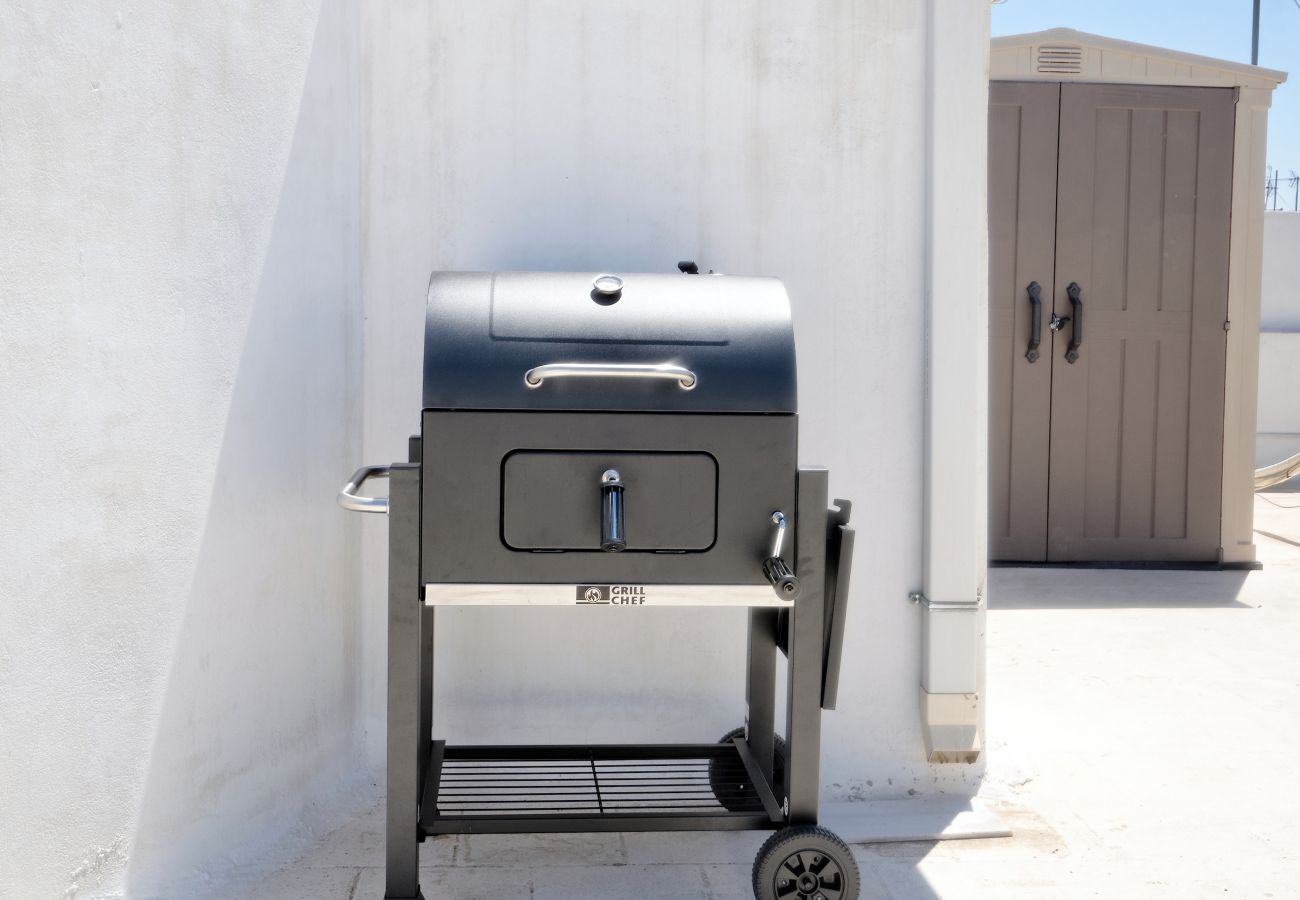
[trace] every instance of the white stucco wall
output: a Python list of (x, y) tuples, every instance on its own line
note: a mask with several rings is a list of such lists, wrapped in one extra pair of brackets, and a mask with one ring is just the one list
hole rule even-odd
[[(424, 290), (431, 269), (550, 269), (670, 272), (685, 257), (717, 271), (780, 275), (793, 298), (800, 367), (801, 460), (830, 465), (832, 495), (854, 499), (859, 536), (840, 710), (825, 717), (824, 778), (828, 795), (859, 797), (974, 790), (982, 767), (926, 765), (918, 714), (919, 619), (906, 594), (921, 585), (926, 252), (927, 5), (910, 2), (800, 4), (704, 1), (491, 3), (370, 4), (362, 12), (364, 144), (365, 459), (371, 463), (405, 458), (405, 436), (418, 430)], [(742, 722), (744, 617), (739, 612), (646, 610), (634, 623), (597, 623), (578, 610), (440, 610), (435, 731), (451, 741), (708, 740)], [(987, 4), (970, 0), (956, 10), (975, 50), (939, 63), (936, 93), (986, 78)], [(366, 658), (383, 657), (384, 522), (369, 521), (366, 538)], [(383, 669), (368, 665), (364, 699), (371, 757), (382, 758)], [(984, 208), (978, 179), (960, 185), (941, 202)], [(944, 137), (982, 147), (987, 121), (977, 101), (967, 134)], [(950, 360), (982, 380), (982, 356)], [(981, 581), (972, 570), (961, 596), (975, 598)], [(961, 454), (976, 471), (978, 436)], [(983, 289), (983, 276), (967, 279), (973, 296)]]
[(1289, 211), (1267, 211), (1264, 216), (1263, 267), (1261, 286), (1261, 330), (1271, 332), (1300, 332), (1300, 213)]
[(366, 772), (354, 726), (357, 704), (356, 522), (336, 509), (332, 495), (360, 453), (359, 202), (355, 12), (338, 0), (301, 4), (4, 4), (0, 9), (0, 465), (8, 492), (0, 527), (0, 897), (10, 900), (106, 896), (173, 897), (196, 878), (256, 855), (297, 824), (313, 803)]
[(1300, 451), (1300, 213), (1279, 211), (1265, 212), (1261, 312), (1260, 367), (1256, 461), (1259, 466), (1271, 464)]
[[(919, 615), (905, 597), (922, 582), (926, 284), (938, 289), (943, 262), (926, 261), (928, 199), (926, 102), (982, 79), (988, 7), (973, 0), (947, 11), (948, 37), (969, 30), (972, 52), (930, 61), (925, 4), (726, 2), (371, 4), (327, 0), (284, 8), (249, 2), (143, 11), (95, 1), (59, 9), (0, 7), (0, 385), (0, 470), (11, 490), (0, 542), (0, 898), (159, 897), (264, 853), (353, 781), (370, 782), (383, 757), (385, 523), (341, 513), (332, 496), (355, 464), (405, 458), (405, 437), (417, 428), (424, 287), (432, 268), (669, 270), (683, 257), (721, 271), (781, 275), (794, 299), (800, 358), (801, 459), (831, 466), (833, 494), (855, 500), (859, 543), (840, 710), (826, 717), (826, 793), (854, 797), (974, 790), (983, 766), (927, 766), (919, 730)], [(454, 740), (708, 740), (742, 720), (743, 615), (648, 610), (635, 624), (597, 626), (577, 613), (464, 611), (439, 614), (438, 733)], [(986, 116), (975, 108), (968, 119), (945, 116), (945, 139), (982, 145)], [(974, 183), (955, 203), (984, 208)], [(977, 352), (963, 363), (978, 380), (985, 367)]]

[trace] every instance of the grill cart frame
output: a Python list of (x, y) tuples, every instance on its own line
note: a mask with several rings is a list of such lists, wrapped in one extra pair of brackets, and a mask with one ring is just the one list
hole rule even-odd
[[(422, 899), (418, 874), (418, 843), (435, 834), (487, 833), (718, 830), (775, 830), (754, 863), (755, 893), (759, 899), (852, 900), (858, 896), (858, 874), (847, 845), (818, 825), (821, 712), (835, 708), (853, 544), (848, 501), (828, 502), (828, 470), (815, 466), (788, 470), (794, 508), (771, 512), (772, 551), (751, 561), (758, 578), (742, 585), (705, 577), (686, 585), (680, 578), (623, 585), (548, 582), (497, 584), (451, 581), (445, 571), (431, 578), (430, 543), (429, 466), (438, 459), (419, 436), (410, 438), (408, 462), (360, 468), (339, 495), (340, 504), (349, 510), (388, 514), (388, 596), (386, 900)], [(632, 605), (748, 607), (745, 726), (716, 743), (672, 744), (459, 746), (433, 739), (433, 659), (436, 608), (451, 605), (607, 605), (629, 599)], [(777, 652), (787, 654), (784, 742), (775, 729)], [(363, 483), (377, 477), (390, 481), (387, 499), (362, 495)], [(623, 492), (616, 471), (604, 498)], [(422, 424), (426, 435), (439, 435), (427, 410)], [(614, 506), (620, 526), (605, 538), (621, 539), (621, 512)], [(791, 521), (792, 541), (783, 541)]]

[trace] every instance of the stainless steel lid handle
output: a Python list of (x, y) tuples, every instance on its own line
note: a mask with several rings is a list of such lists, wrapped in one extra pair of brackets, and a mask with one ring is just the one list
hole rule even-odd
[(338, 504), (345, 509), (358, 512), (387, 514), (388, 510), (388, 499), (364, 496), (356, 493), (369, 478), (389, 477), (390, 466), (364, 466), (356, 471), (337, 497)]
[(794, 600), (799, 594), (799, 579), (781, 557), (787, 526), (786, 518), (781, 510), (772, 512), (771, 520), (776, 527), (771, 555), (763, 563), (763, 573), (781, 599)]
[(528, 370), (523, 377), (528, 388), (540, 388), (547, 379), (574, 378), (612, 378), (667, 380), (676, 381), (681, 390), (691, 390), (697, 385), (698, 379), (694, 372), (684, 367), (668, 363), (650, 364), (588, 363), (568, 362), (560, 362), (541, 365)]

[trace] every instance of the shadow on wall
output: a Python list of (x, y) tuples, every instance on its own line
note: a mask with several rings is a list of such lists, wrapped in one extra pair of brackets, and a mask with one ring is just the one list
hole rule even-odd
[[(235, 379), (194, 578), (184, 602), (146, 775), (138, 821), (128, 849), (127, 897), (174, 896), (213, 872), (251, 860), (312, 814), (312, 807), (367, 776), (356, 734), (357, 585), (356, 522), (335, 506), (334, 495), (359, 453), (360, 306), (359, 302), (357, 146), (354, 95), (355, 58), (344, 3), (326, 2), (317, 24), (293, 141)], [(236, 202), (256, 206), (262, 198), (236, 198)], [(166, 503), (167, 485), (159, 484), (160, 502)]]

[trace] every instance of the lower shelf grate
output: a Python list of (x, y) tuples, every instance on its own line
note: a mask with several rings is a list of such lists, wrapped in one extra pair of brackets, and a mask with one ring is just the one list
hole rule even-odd
[[(770, 822), (764, 803), (736, 744), (454, 747), (435, 743), (431, 756), (421, 820), (427, 833), (507, 829), (492, 826), (519, 825), (519, 830), (600, 830), (654, 828), (766, 827)], [(567, 828), (538, 828), (543, 821), (567, 823)], [(736, 820), (719, 826), (719, 819)]]

